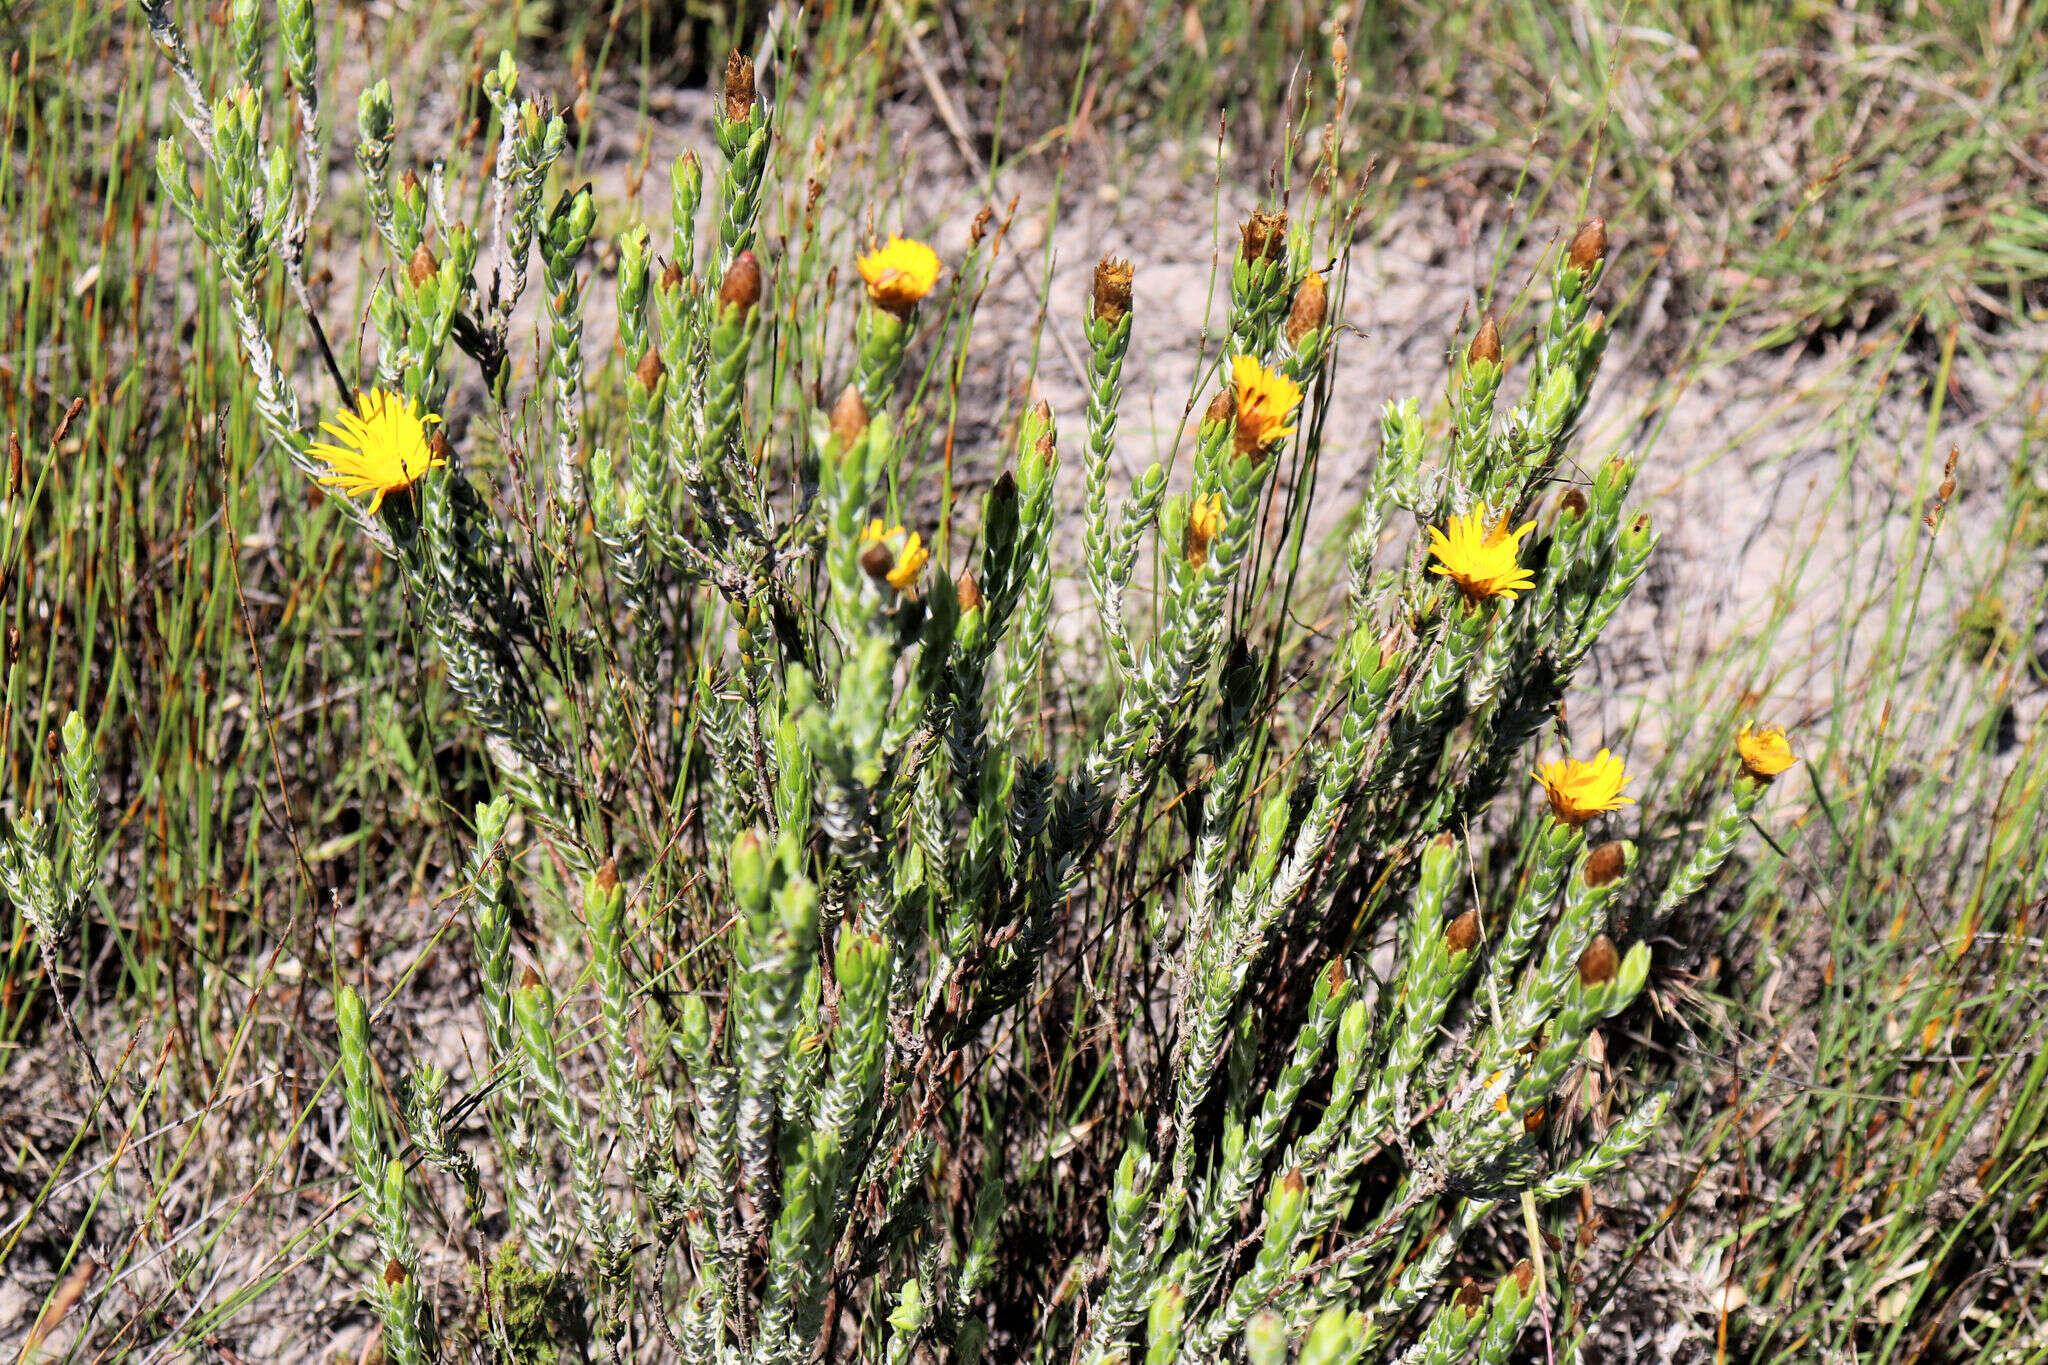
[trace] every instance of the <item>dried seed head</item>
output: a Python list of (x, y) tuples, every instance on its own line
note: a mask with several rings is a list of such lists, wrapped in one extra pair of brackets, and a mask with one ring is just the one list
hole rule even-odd
[(984, 599), (977, 581), (971, 572), (962, 571), (955, 584), (957, 601), (962, 614), (976, 610), (982, 607)]
[(896, 563), (895, 554), (884, 544), (877, 543), (869, 545), (862, 553), (859, 560), (862, 570), (872, 579), (885, 582)]
[(850, 384), (842, 390), (830, 413), (830, 429), (843, 445), (849, 445), (860, 436), (869, 423), (869, 413), (857, 389)]
[(407, 265), (407, 278), (414, 288), (418, 288), (438, 273), (439, 263), (435, 255), (425, 242), (421, 242), (415, 249)]
[(1285, 330), (1285, 336), (1290, 347), (1298, 348), (1303, 338), (1322, 328), (1327, 312), (1327, 287), (1320, 273), (1311, 271), (1305, 276), (1297, 287)]
[(1585, 883), (1590, 888), (1604, 887), (1612, 882), (1622, 874), (1626, 865), (1626, 857), (1623, 845), (1617, 841), (1610, 841), (1597, 846), (1588, 857), (1584, 873)]
[(1584, 494), (1577, 486), (1567, 488), (1558, 500), (1558, 508), (1560, 516), (1580, 517), (1587, 513), (1589, 505)]
[(600, 889), (609, 892), (618, 886), (620, 880), (615, 860), (608, 858), (595, 873), (595, 881)]
[(1092, 315), (1096, 320), (1113, 326), (1131, 311), (1133, 299), (1134, 266), (1128, 261), (1104, 255), (1095, 267), (1091, 295)]
[(383, 1279), (387, 1288), (394, 1289), (405, 1283), (408, 1277), (408, 1272), (403, 1264), (396, 1258), (389, 1258), (384, 1268)]
[(1467, 356), (1468, 366), (1483, 360), (1497, 365), (1501, 363), (1503, 354), (1498, 324), (1493, 314), (1489, 312), (1483, 316), (1479, 329), (1468, 349)]
[(733, 260), (726, 273), (720, 290), (719, 303), (721, 311), (734, 306), (740, 307), (743, 314), (751, 311), (759, 302), (762, 292), (762, 274), (758, 260), (751, 251), (743, 251)]
[(1469, 952), (1478, 944), (1480, 936), (1480, 920), (1476, 911), (1468, 909), (1452, 920), (1445, 930), (1444, 939), (1446, 947), (1454, 954)]
[(1285, 248), (1288, 217), (1284, 211), (1272, 213), (1254, 212), (1241, 227), (1242, 257), (1248, 263), (1256, 263), (1261, 260), (1276, 262), (1282, 258)]
[(663, 292), (669, 292), (680, 286), (684, 278), (684, 274), (680, 265), (673, 260), (666, 260), (659, 278), (659, 286)]
[(644, 391), (652, 391), (665, 376), (666, 368), (655, 346), (650, 345), (634, 370), (634, 376)]
[(735, 48), (729, 56), (724, 75), (724, 110), (727, 122), (744, 122), (751, 118), (756, 98), (755, 71), (751, 60)]
[(1583, 986), (1590, 987), (1599, 985), (1613, 979), (1619, 968), (1619, 954), (1613, 942), (1604, 934), (1597, 934), (1581, 955), (1577, 965), (1578, 976)]
[(1608, 241), (1605, 220), (1597, 217), (1586, 220), (1581, 224), (1571, 241), (1569, 249), (1569, 264), (1583, 276), (1590, 274), (1604, 259), (1608, 249)]
[(1235, 411), (1235, 400), (1233, 391), (1227, 387), (1218, 392), (1207, 406), (1202, 420), (1204, 424), (1225, 423), (1234, 423)]

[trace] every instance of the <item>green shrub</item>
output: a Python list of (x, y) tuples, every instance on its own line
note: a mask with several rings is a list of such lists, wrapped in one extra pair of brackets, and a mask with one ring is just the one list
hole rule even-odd
[[(1571, 1100), (1589, 1036), (1642, 992), (1650, 950), (1607, 938), (1624, 895), (1671, 910), (1711, 876), (1770, 783), (1759, 757), (1664, 886), (1639, 888), (1634, 844), (1589, 840), (1587, 825), (1628, 803), (1619, 757), (1545, 762), (1540, 803), (1523, 799), (1538, 737), (1655, 547), (1648, 519), (1625, 508), (1636, 463), (1621, 457), (1551, 501), (1609, 332), (1594, 304), (1606, 259), (1605, 225), (1588, 221), (1550, 265), (1548, 307), (1515, 354), (1525, 396), (1504, 398), (1509, 340), (1488, 316), (1453, 365), (1449, 430), (1433, 432), (1415, 401), (1391, 404), (1349, 535), (1340, 624), (1304, 638), (1288, 623), (1327, 422), (1358, 420), (1323, 404), (1344, 281), (1310, 269), (1353, 229), (1316, 176), (1290, 212), (1254, 214), (1230, 254), (1229, 364), (1175, 459), (1116, 487), (1121, 369), (1144, 289), (1105, 259), (1084, 310), (1089, 400), (1074, 479), (1050, 408), (1026, 407), (978, 509), (957, 507), (948, 463), (931, 525), (923, 383), (958, 367), (1002, 234), (981, 218), (958, 264), (896, 237), (861, 256), (850, 354), (819, 259), (762, 259), (774, 113), (736, 54), (716, 114), (718, 174), (676, 161), (668, 261), (637, 223), (616, 232), (620, 384), (594, 404), (583, 338), (600, 208), (589, 186), (549, 192), (568, 134), (504, 56), (482, 81), (498, 130), (473, 196), (391, 164), (398, 110), (379, 84), (358, 109), (364, 203), (391, 257), (368, 306), (377, 378), (359, 394), (331, 353), (310, 377), (277, 361), (270, 276), (281, 275), (292, 325), (313, 325), (304, 250), (323, 153), (309, 0), (279, 10), (285, 97), (269, 95), (255, 3), (228, 10), (237, 88), (207, 97), (163, 6), (148, 17), (176, 78), (185, 137), (159, 145), (161, 187), (220, 262), (265, 434), (285, 460), (340, 494), (365, 543), (387, 558), (497, 771), (461, 885), (485, 1043), (463, 1105), (422, 1067), (395, 1128), (375, 1068), (385, 1029), (351, 984), (335, 989), (351, 1173), (381, 1271), (364, 1279), (392, 1360), (428, 1360), (468, 1317), (516, 1360), (593, 1335), (614, 1357), (659, 1348), (688, 1359), (1016, 1355), (1196, 1361), (1241, 1348), (1255, 1360), (1507, 1360), (1533, 1317), (1552, 1331), (1557, 1270), (1543, 1243), (1551, 1206), (1620, 1168), (1656, 1131), (1666, 1097), (1642, 1095), (1610, 1123)], [(463, 1196), (447, 1255), (469, 1262), (469, 1309), (427, 1288), (441, 1183)], [(1106, 1020), (1071, 1018), (1075, 975), (1109, 983)], [(1061, 575), (1085, 582), (1086, 630), (1056, 613)], [(1079, 489), (1079, 565), (1059, 528)], [(536, 273), (537, 326), (520, 308)]]

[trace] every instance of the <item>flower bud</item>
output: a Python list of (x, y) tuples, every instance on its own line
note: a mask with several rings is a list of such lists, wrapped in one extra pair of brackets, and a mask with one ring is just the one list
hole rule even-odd
[(1605, 220), (1597, 217), (1586, 220), (1581, 224), (1570, 243), (1568, 258), (1568, 264), (1583, 277), (1588, 275), (1603, 262), (1608, 250), (1608, 243)]
[(1449, 951), (1454, 954), (1469, 952), (1478, 944), (1480, 936), (1480, 921), (1477, 911), (1468, 909), (1452, 920), (1445, 930), (1444, 941)]
[(1284, 256), (1288, 215), (1283, 211), (1272, 213), (1255, 212), (1241, 225), (1242, 257), (1247, 263), (1276, 262)]
[(740, 308), (742, 316), (750, 312), (759, 302), (762, 292), (762, 273), (757, 259), (752, 251), (742, 251), (733, 261), (726, 272), (719, 294), (720, 311), (735, 307)]
[(735, 48), (729, 56), (724, 75), (724, 111), (727, 123), (747, 122), (753, 114), (756, 97), (755, 72), (752, 61)]
[(423, 241), (414, 251), (407, 265), (407, 277), (412, 286), (417, 289), (438, 274), (439, 263), (433, 252)]
[(410, 1276), (404, 1265), (397, 1258), (389, 1258), (383, 1272), (383, 1279), (387, 1289), (395, 1289), (404, 1284)]
[(1327, 287), (1320, 273), (1311, 271), (1305, 276), (1297, 287), (1285, 330), (1285, 337), (1290, 347), (1298, 349), (1302, 340), (1310, 334), (1322, 328), (1327, 312)]
[(869, 546), (862, 553), (859, 560), (861, 569), (872, 579), (885, 582), (895, 566), (895, 554), (885, 545), (877, 543)]
[(597, 886), (601, 891), (608, 893), (618, 886), (620, 881), (615, 860), (608, 858), (597, 870), (593, 877)]
[(1467, 366), (1483, 361), (1498, 365), (1502, 362), (1503, 353), (1498, 325), (1493, 313), (1489, 312), (1483, 316), (1479, 329), (1467, 351)]
[(1527, 1297), (1533, 1289), (1535, 1274), (1533, 1264), (1525, 1259), (1516, 1264), (1510, 1274), (1522, 1296)]
[(684, 276), (681, 266), (673, 260), (666, 260), (659, 278), (659, 286), (664, 293), (672, 291), (682, 284)]
[(1477, 1283), (1468, 1280), (1458, 1291), (1454, 1299), (1455, 1306), (1464, 1313), (1467, 1318), (1476, 1317), (1484, 1311), (1486, 1302), (1486, 1294)]
[(1569, 516), (1575, 518), (1585, 515), (1588, 510), (1589, 504), (1583, 492), (1577, 486), (1567, 488), (1559, 498), (1557, 505), (1560, 517)]
[(643, 390), (651, 392), (664, 379), (666, 368), (655, 346), (650, 345), (634, 370), (634, 377)]
[(532, 966), (528, 966), (523, 969), (519, 989), (528, 991), (541, 989), (545, 983)]
[(1114, 327), (1132, 309), (1134, 268), (1128, 260), (1105, 256), (1095, 266), (1091, 295), (1092, 317), (1098, 321)]
[(868, 410), (856, 387), (848, 385), (842, 391), (830, 412), (830, 429), (843, 445), (849, 445), (861, 435), (869, 423)]
[(1594, 987), (1613, 979), (1619, 969), (1620, 959), (1614, 944), (1605, 934), (1597, 934), (1578, 959), (1577, 970), (1582, 987)]
[(1609, 841), (1598, 846), (1588, 855), (1584, 872), (1585, 884), (1590, 888), (1600, 888), (1612, 883), (1625, 871), (1627, 862), (1626, 849), (1621, 841)]
[(1232, 390), (1227, 387), (1218, 392), (1206, 407), (1202, 421), (1206, 424), (1226, 424), (1234, 422), (1235, 410), (1235, 398)]
[(980, 609), (985, 602), (977, 581), (971, 572), (963, 571), (955, 582), (956, 598), (960, 610), (963, 614)]

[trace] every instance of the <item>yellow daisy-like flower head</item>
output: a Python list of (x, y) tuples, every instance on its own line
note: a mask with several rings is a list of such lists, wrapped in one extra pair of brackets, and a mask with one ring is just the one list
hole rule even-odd
[(1295, 428), (1287, 423), (1302, 400), (1302, 390), (1295, 381), (1283, 374), (1269, 370), (1252, 355), (1238, 355), (1232, 361), (1232, 376), (1235, 401), (1235, 451), (1239, 457), (1253, 457), (1293, 433)]
[(1622, 760), (1603, 748), (1591, 762), (1582, 762), (1568, 758), (1540, 765), (1534, 772), (1535, 777), (1545, 788), (1554, 818), (1561, 823), (1575, 826), (1583, 824), (1594, 816), (1633, 803), (1633, 799), (1620, 794), (1629, 779)]
[(1801, 760), (1792, 751), (1784, 730), (1780, 726), (1768, 725), (1757, 728), (1745, 722), (1736, 736), (1736, 745), (1743, 767), (1750, 776), (1760, 782), (1768, 783)]
[(869, 297), (877, 306), (900, 316), (906, 314), (935, 287), (941, 267), (936, 253), (926, 244), (892, 234), (886, 244), (857, 259), (857, 267), (866, 285)]
[(308, 453), (328, 465), (328, 473), (318, 476), (318, 481), (347, 495), (371, 494), (370, 513), (379, 512), (385, 495), (405, 489), (431, 469), (445, 465), (446, 459), (432, 448), (426, 428), (441, 421), (438, 415), (421, 412), (404, 396), (379, 389), (360, 393), (355, 411), (344, 410), (321, 428), (335, 437), (335, 443), (313, 443)]
[(861, 539), (870, 547), (862, 554), (862, 567), (873, 577), (900, 591), (907, 590), (930, 558), (929, 551), (923, 547), (920, 534), (913, 532), (907, 534), (901, 526), (886, 529), (879, 518), (871, 520)]
[(1224, 517), (1221, 493), (1212, 493), (1206, 497), (1194, 500), (1189, 507), (1184, 539), (1184, 555), (1188, 563), (1196, 567), (1202, 567), (1207, 563), (1209, 547), (1222, 528)]
[(1498, 597), (1509, 601), (1534, 586), (1533, 574), (1518, 563), (1521, 539), (1535, 527), (1533, 519), (1510, 531), (1506, 515), (1491, 521), (1489, 509), (1481, 502), (1463, 516), (1453, 516), (1443, 529), (1428, 528), (1432, 554), (1440, 561), (1431, 571), (1452, 579), (1473, 603)]

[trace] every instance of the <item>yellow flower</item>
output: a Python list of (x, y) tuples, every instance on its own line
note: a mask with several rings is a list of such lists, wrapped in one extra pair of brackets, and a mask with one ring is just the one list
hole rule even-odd
[(1533, 574), (1518, 564), (1520, 541), (1534, 526), (1533, 519), (1510, 532), (1506, 515), (1489, 524), (1489, 509), (1481, 502), (1462, 517), (1452, 517), (1444, 529), (1429, 528), (1432, 554), (1441, 562), (1431, 570), (1456, 582), (1469, 601), (1476, 602), (1498, 597), (1511, 601), (1534, 586)]
[(408, 398), (380, 389), (359, 394), (357, 411), (342, 410), (333, 422), (322, 423), (322, 428), (336, 438), (336, 444), (315, 443), (308, 453), (327, 464), (329, 472), (317, 477), (319, 482), (349, 495), (371, 493), (370, 513), (376, 514), (387, 494), (405, 489), (430, 469), (447, 463), (430, 445), (425, 427), (442, 421), (437, 414), (421, 414)]
[(1269, 370), (1251, 355), (1238, 355), (1232, 361), (1232, 376), (1236, 409), (1235, 422), (1235, 451), (1241, 457), (1250, 457), (1292, 434), (1296, 428), (1286, 424), (1303, 398), (1299, 385), (1285, 375)]
[[(863, 541), (883, 553), (875, 556), (874, 567), (867, 569), (872, 576), (883, 579), (892, 587), (900, 591), (907, 589), (930, 558), (917, 532), (911, 532), (906, 536), (901, 526), (886, 529), (879, 518), (870, 521), (863, 534)], [(868, 567), (870, 560), (864, 554), (862, 567)], [(903, 538), (898, 549), (897, 538)]]
[(1745, 722), (1736, 738), (1736, 744), (1744, 769), (1757, 781), (1767, 783), (1799, 761), (1799, 757), (1792, 752), (1784, 730), (1777, 725), (1767, 725), (1757, 729)]
[(1540, 765), (1533, 775), (1545, 788), (1554, 818), (1564, 824), (1580, 826), (1595, 815), (1633, 803), (1633, 799), (1620, 794), (1622, 788), (1630, 779), (1624, 770), (1623, 761), (1603, 747), (1591, 762), (1581, 762), (1568, 758)]
[(1220, 493), (1212, 493), (1206, 497), (1194, 500), (1189, 508), (1184, 539), (1184, 554), (1188, 562), (1196, 568), (1207, 564), (1209, 547), (1223, 526), (1223, 503)]
[(941, 267), (936, 253), (923, 243), (892, 234), (885, 245), (857, 259), (857, 268), (866, 284), (869, 297), (878, 306), (897, 314), (905, 313), (930, 292), (936, 283)]

